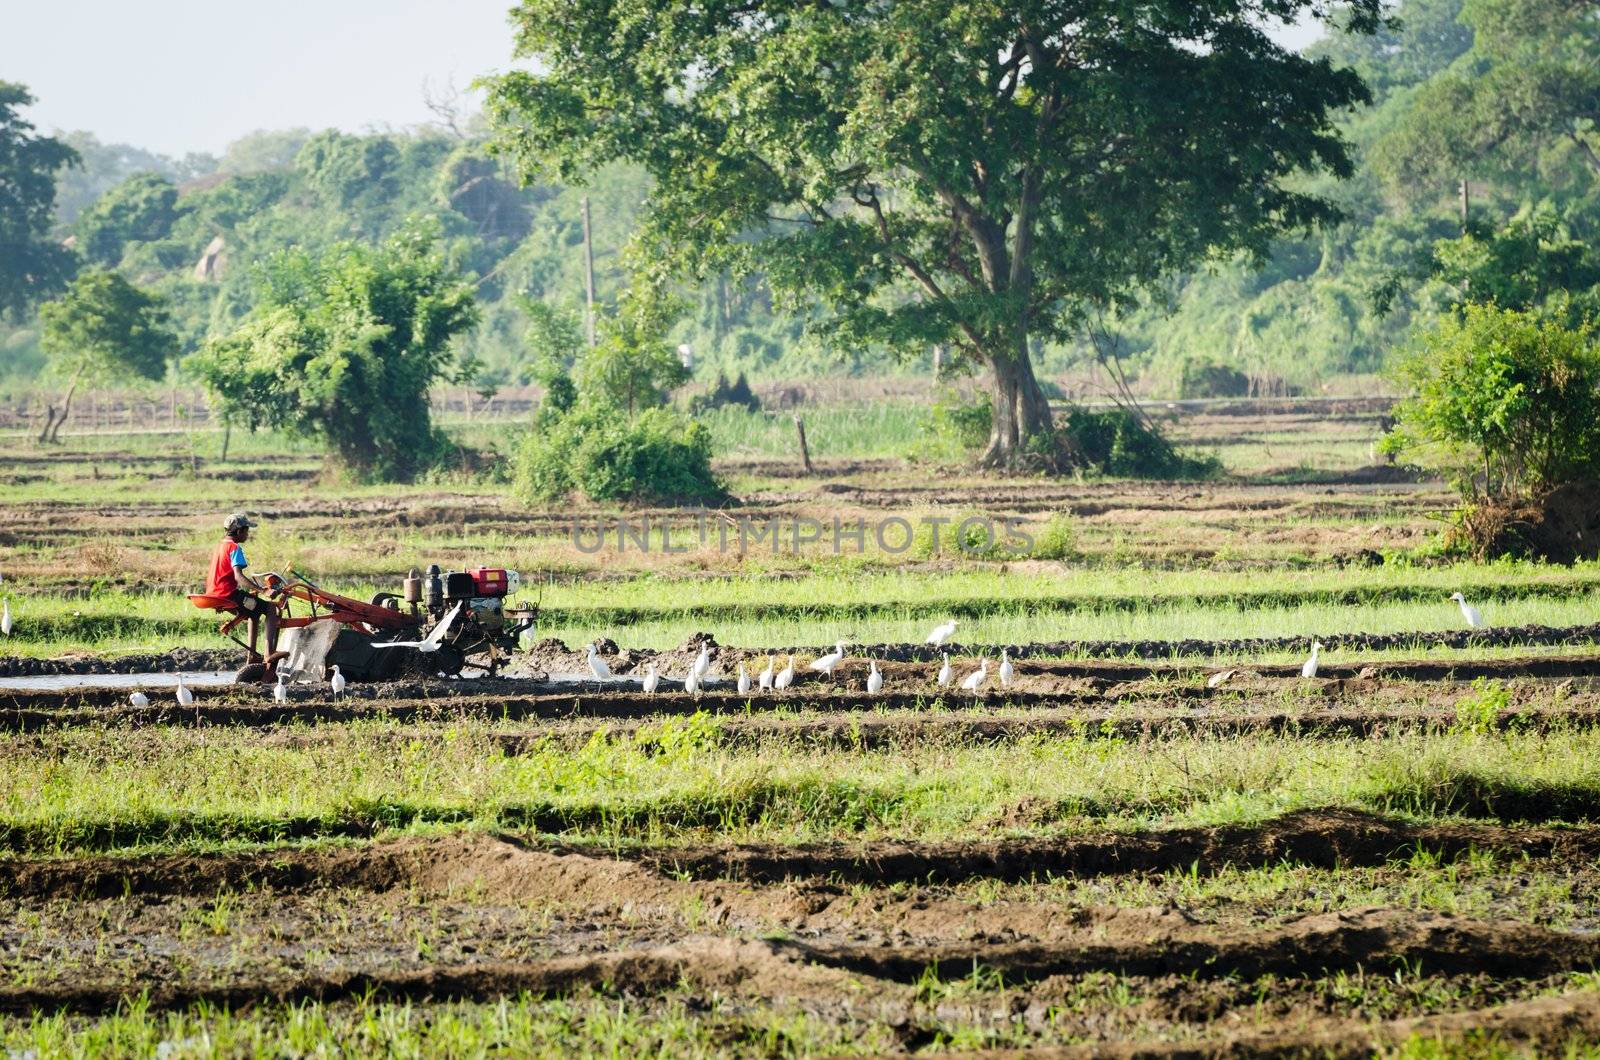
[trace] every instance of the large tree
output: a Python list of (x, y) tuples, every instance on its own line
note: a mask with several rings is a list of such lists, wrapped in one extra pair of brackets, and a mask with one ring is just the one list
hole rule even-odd
[(17, 112), (35, 101), (24, 86), (0, 80), (0, 315), (19, 316), (37, 302), (61, 290), (75, 269), (75, 257), (50, 236), (58, 172), (65, 167), (79, 164), (77, 152), (57, 139), (34, 135), (34, 127)]
[[(912, 350), (946, 342), (991, 370), (993, 419), (985, 463), (1013, 464), (1030, 452), (1057, 460), (1050, 410), (1031, 363), (1029, 340), (1066, 338), (1078, 329), (1088, 308), (1117, 301), (1165, 274), (1221, 253), (1264, 253), (1274, 235), (1337, 217), (1328, 201), (1288, 186), (1285, 179), (1310, 170), (1348, 175), (1352, 165), (1333, 123), (1337, 110), (1367, 99), (1358, 75), (1284, 50), (1262, 30), (1268, 22), (1327, 10), (1315, 0), (902, 0), (891, 3), (718, 0), (524, 0), (513, 12), (517, 52), (536, 67), (490, 78), (488, 104), (500, 141), (531, 179), (551, 167), (569, 181), (617, 159), (640, 163), (654, 179), (640, 245), (658, 270), (760, 272), (786, 305), (821, 301), (837, 341)], [(1357, 0), (1341, 8), (1349, 28), (1370, 32), (1380, 17), (1381, 0)]]

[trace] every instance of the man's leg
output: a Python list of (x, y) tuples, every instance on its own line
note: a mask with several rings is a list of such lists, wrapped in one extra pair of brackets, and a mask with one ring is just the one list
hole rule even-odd
[(260, 622), (256, 612), (250, 612), (248, 621), (249, 637), (250, 644), (249, 649), (250, 655), (253, 660), (257, 657), (257, 650)]
[(266, 642), (267, 654), (269, 658), (277, 652), (279, 626), (277, 612), (269, 607), (264, 612), (264, 617), (266, 633)]

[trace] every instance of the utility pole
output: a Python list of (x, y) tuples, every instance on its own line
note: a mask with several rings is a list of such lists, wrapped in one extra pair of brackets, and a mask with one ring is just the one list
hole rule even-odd
[(585, 262), (586, 290), (586, 325), (588, 346), (592, 348), (595, 344), (596, 325), (594, 304), (595, 298), (594, 263), (592, 242), (589, 198), (585, 195), (581, 200), (582, 220)]

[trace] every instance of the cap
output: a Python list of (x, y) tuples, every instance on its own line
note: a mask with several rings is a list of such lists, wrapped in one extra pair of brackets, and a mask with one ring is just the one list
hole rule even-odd
[(229, 516), (224, 525), (224, 529), (230, 531), (242, 528), (252, 528), (259, 525), (249, 519), (245, 513), (241, 512), (236, 512)]

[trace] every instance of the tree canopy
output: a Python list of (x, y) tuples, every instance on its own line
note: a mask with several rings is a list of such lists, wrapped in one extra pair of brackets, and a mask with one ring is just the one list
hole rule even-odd
[[(1333, 220), (1338, 214), (1324, 198), (1292, 188), (1285, 179), (1305, 171), (1348, 175), (1353, 167), (1333, 122), (1338, 111), (1368, 98), (1356, 74), (1282, 49), (1260, 29), (1261, 20), (1319, 9), (1293, 0), (1149, 0), (1068, 6), (989, 2), (914, 2), (875, 6), (723, 3), (525, 0), (514, 12), (518, 53), (539, 65), (491, 79), (488, 106), (502, 143), (531, 179), (550, 170), (569, 180), (617, 160), (638, 163), (654, 178), (639, 243), (658, 270), (759, 272), (791, 305), (815, 298), (828, 307), (836, 340), (910, 350), (947, 342), (993, 371), (993, 424), (986, 461), (1008, 464), (1051, 438), (1051, 411), (1033, 372), (1030, 339), (1066, 339), (1087, 312), (1221, 251), (1265, 253), (1274, 234)], [(1345, 8), (1351, 27), (1370, 30), (1379, 20), (1379, 0), (1362, 0)]]
[(33, 126), (18, 113), (35, 100), (22, 85), (0, 81), (0, 315), (19, 317), (32, 306), (63, 288), (75, 269), (75, 257), (51, 237), (58, 170), (78, 163), (78, 157), (71, 147), (54, 138), (34, 135)]
[(445, 263), (433, 233), (409, 230), (374, 248), (356, 243), (340, 243), (318, 257), (304, 251), (284, 252), (261, 271), (257, 305), (230, 335), (210, 342), (194, 359), (194, 368), (220, 401), (224, 418), (251, 427), (276, 427), (325, 440), (335, 461), (362, 478), (407, 480), (436, 461), (444, 443), (431, 424), (427, 391), (435, 382), (463, 380), (466, 366), (453, 355), (452, 340), (477, 322), (477, 310), (470, 287)]
[(82, 381), (161, 380), (179, 348), (164, 300), (141, 290), (114, 272), (90, 269), (77, 276), (60, 299), (43, 304), (40, 311), (43, 349), (51, 356), (55, 371), (69, 380), (62, 407), (50, 406), (40, 441), (53, 440), (68, 417), (74, 392)]

